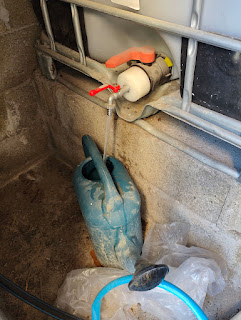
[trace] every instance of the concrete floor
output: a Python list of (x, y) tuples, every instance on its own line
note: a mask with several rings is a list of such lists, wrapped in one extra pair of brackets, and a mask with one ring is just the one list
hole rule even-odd
[[(54, 304), (57, 292), (67, 273), (72, 270), (84, 267), (94, 267), (95, 265), (90, 253), (93, 248), (84, 223), (72, 185), (72, 170), (61, 162), (51, 157), (39, 164), (0, 190), (0, 218), (2, 226), (0, 236), (1, 245), (0, 250), (1, 261), (0, 272), (12, 281), (30, 293), (49, 303)], [(5, 304), (5, 308), (12, 319), (21, 320), (48, 319), (45, 315), (1, 290), (0, 299)]]

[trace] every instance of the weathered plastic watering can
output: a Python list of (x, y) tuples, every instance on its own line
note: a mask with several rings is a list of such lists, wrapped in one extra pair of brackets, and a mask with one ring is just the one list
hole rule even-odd
[(113, 157), (108, 157), (106, 165), (103, 161), (100, 153), (94, 142), (90, 136), (86, 135), (81, 138), (86, 158), (77, 168), (74, 175), (74, 188), (78, 198), (79, 204), (87, 226), (94, 248), (97, 258), (103, 266), (123, 268), (131, 272), (135, 272), (134, 264), (139, 257), (141, 252), (143, 242), (140, 213), (140, 196), (135, 186), (123, 164)]

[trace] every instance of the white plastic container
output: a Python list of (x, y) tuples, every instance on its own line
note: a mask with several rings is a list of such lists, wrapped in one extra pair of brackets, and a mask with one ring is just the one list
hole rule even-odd
[[(85, 8), (85, 20), (89, 51), (91, 57), (103, 63), (112, 56), (129, 48), (135, 46), (139, 46), (150, 45), (156, 48), (157, 51), (162, 52), (170, 57), (174, 63), (174, 77), (179, 77), (180, 68), (181, 37), (165, 33), (125, 20), (90, 10)], [(240, 17), (241, 7), (241, 0), (204, 0), (201, 23), (201, 29), (234, 37), (241, 38), (241, 21)], [(138, 11), (122, 6), (114, 4), (109, 0), (95, 0), (97, 2), (156, 18), (183, 25), (190, 26), (190, 21), (192, 6), (192, 0), (140, 0), (140, 10)]]

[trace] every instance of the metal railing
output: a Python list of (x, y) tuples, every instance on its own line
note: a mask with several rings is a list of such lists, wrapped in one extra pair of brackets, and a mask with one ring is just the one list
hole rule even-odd
[[(205, 31), (199, 30), (202, 6), (202, 0), (193, 0), (191, 23), (190, 27), (176, 24), (150, 17), (106, 5), (90, 0), (59, 0), (70, 4), (77, 46), (79, 53), (55, 42), (47, 7), (46, 0), (40, 0), (41, 8), (50, 45), (50, 50), (45, 46), (37, 45), (37, 49), (45, 53), (53, 58), (102, 82), (103, 78), (113, 80), (111, 72), (103, 67), (103, 65), (85, 56), (77, 7), (79, 6), (131, 21), (169, 33), (184, 37), (189, 38), (184, 82), (183, 97), (172, 98), (164, 97), (151, 104), (154, 108), (159, 109), (168, 114), (227, 142), (241, 149), (241, 122), (196, 104), (192, 103), (192, 93), (198, 42), (204, 43), (233, 51), (241, 52), (241, 40), (236, 39), (226, 36)], [(163, 108), (162, 100), (165, 100), (165, 108)]]

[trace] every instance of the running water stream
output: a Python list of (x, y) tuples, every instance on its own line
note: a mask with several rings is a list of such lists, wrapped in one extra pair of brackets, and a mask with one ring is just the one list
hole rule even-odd
[(111, 123), (112, 117), (112, 113), (113, 113), (111, 109), (107, 109), (107, 116), (106, 125), (105, 140), (104, 149), (103, 160), (105, 164), (106, 162), (108, 149), (108, 145), (110, 133)]

